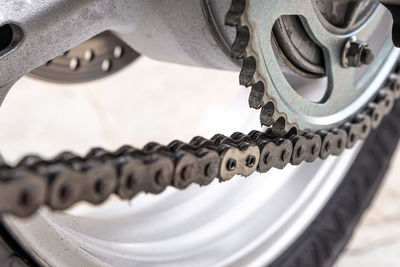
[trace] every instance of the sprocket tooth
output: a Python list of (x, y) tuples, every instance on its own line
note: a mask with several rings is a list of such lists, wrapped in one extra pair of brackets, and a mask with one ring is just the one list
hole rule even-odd
[(232, 2), (229, 10), (225, 18), (225, 24), (231, 26), (238, 26), (240, 23), (240, 19), (245, 10), (246, 4), (246, 0), (232, 0)]
[(260, 109), (263, 105), (263, 99), (265, 91), (265, 87), (263, 82), (260, 81), (253, 85), (249, 96), (248, 102), (250, 107), (256, 109)]
[(231, 52), (231, 56), (234, 58), (238, 59), (242, 58), (249, 42), (250, 37), (250, 33), (248, 27), (246, 26), (238, 26), (237, 29), (237, 33), (236, 38), (232, 46)]
[(274, 105), (272, 102), (268, 102), (267, 104), (262, 107), (260, 114), (260, 118), (261, 124), (267, 126), (271, 126), (273, 123), (273, 118), (275, 110)]
[(284, 117), (280, 117), (274, 122), (273, 122), (271, 130), (273, 135), (276, 136), (283, 136), (285, 134), (286, 120)]
[(248, 57), (243, 60), (243, 65), (240, 73), (239, 78), (240, 85), (246, 86), (250, 86), (252, 80), (254, 76), (256, 69), (256, 62), (255, 58), (251, 56), (252, 57)]

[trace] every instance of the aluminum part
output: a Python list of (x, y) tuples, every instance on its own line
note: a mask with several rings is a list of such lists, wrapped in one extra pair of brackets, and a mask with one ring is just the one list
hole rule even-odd
[[(225, 14), (230, 7), (230, 0), (217, 1), (213, 0), (192, 1), (182, 0), (152, 1), (144, 0), (101, 0), (97, 1), (87, 0), (77, 1), (61, 0), (20, 0), (16, 1), (3, 1), (0, 5), (0, 26), (14, 29), (14, 36), (19, 36), (15, 45), (0, 55), (0, 70), (2, 74), (0, 81), (2, 102), (9, 89), (3, 85), (14, 82), (27, 73), (63, 54), (92, 37), (107, 30), (112, 32), (138, 51), (150, 57), (167, 61), (199, 66), (232, 70), (239, 70), (238, 61), (231, 58), (228, 50), (234, 39), (235, 31), (224, 25)], [(105, 60), (102, 63), (102, 71), (107, 72), (112, 66), (112, 62)], [(79, 68), (79, 60), (72, 57), (70, 66), (73, 70)]]
[(139, 54), (110, 32), (104, 32), (65, 52), (60, 56), (55, 58), (29, 73), (30, 76), (48, 81), (60, 83), (75, 83), (91, 81), (105, 77), (123, 68), (139, 57)]
[[(223, 25), (225, 15), (229, 8), (231, 0), (167, 0), (163, 1), (151, 0), (136, 0), (137, 5), (136, 8), (141, 11), (137, 16), (138, 23), (136, 28), (132, 31), (118, 34), (124, 41), (131, 45), (134, 49), (140, 53), (155, 59), (182, 64), (230, 70), (239, 70), (238, 62), (230, 57), (228, 50), (234, 40), (235, 30)], [(151, 14), (151, 21), (147, 18)]]
[(127, 24), (134, 28), (135, 23), (136, 1), (111, 1), (101, 0), (97, 1), (87, 0), (78, 1), (58, 0), (16, 0), (14, 1), (2, 1), (0, 4), (0, 25), (5, 25), (10, 24), (17, 25), (20, 30), (22, 35), (20, 42), (16, 48), (0, 56), (0, 71), (2, 74), (0, 78), (0, 86), (3, 86), (0, 102), (2, 102), (8, 91), (5, 85), (15, 81), (27, 73), (92, 37), (106, 30), (110, 30), (123, 31)]

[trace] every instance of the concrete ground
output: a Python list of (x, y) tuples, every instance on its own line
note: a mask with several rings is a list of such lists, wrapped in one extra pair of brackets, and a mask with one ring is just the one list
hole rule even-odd
[[(246, 97), (236, 97), (249, 94), (246, 90), (237, 86), (237, 74), (233, 73), (191, 68), (156, 62), (142, 57), (137, 63), (109, 78), (79, 86), (57, 85), (24, 78), (13, 88), (0, 110), (0, 140), (3, 156), (10, 161), (15, 161), (27, 152), (39, 152), (43, 155), (50, 156), (64, 149), (85, 153), (92, 146), (102, 146), (115, 150), (119, 145), (127, 143), (139, 146), (150, 140), (156, 140), (164, 144), (176, 137), (186, 141), (194, 134), (208, 135), (213, 131), (229, 131), (222, 133), (230, 134), (236, 127), (222, 129), (218, 123), (209, 123), (211, 118), (227, 118), (226, 108), (229, 103), (240, 101), (247, 105)], [(363, 219), (352, 240), (338, 262), (336, 267), (371, 266), (398, 266), (400, 262), (400, 189), (400, 180), (397, 175), (400, 167), (400, 151), (393, 161), (392, 167), (385, 182), (371, 208)], [(164, 97), (168, 89), (168, 98)], [(180, 115), (172, 120), (173, 115)]]

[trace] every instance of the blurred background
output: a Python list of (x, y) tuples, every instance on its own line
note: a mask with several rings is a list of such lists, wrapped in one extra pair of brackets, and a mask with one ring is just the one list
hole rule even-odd
[[(195, 135), (203, 135), (209, 137), (218, 132), (229, 134), (234, 132), (238, 117), (236, 113), (245, 114), (244, 118), (253, 116), (258, 117), (258, 112), (247, 108), (248, 91), (238, 85), (237, 73), (187, 67), (158, 62), (142, 57), (127, 68), (109, 77), (93, 82), (76, 85), (62, 85), (39, 81), (29, 77), (24, 77), (14, 86), (0, 109), (0, 142), (2, 146), (2, 155), (7, 161), (14, 162), (27, 153), (39, 153), (47, 157), (53, 156), (62, 150), (70, 150), (83, 154), (93, 147), (100, 146), (113, 150), (124, 144), (129, 144), (139, 147), (152, 140), (165, 144), (177, 138), (187, 142)], [(398, 176), (400, 169), (400, 151), (393, 161), (392, 166), (380, 191), (372, 206), (366, 214), (343, 255), (335, 265), (339, 267), (358, 266), (397, 266), (400, 261), (400, 196), (400, 183)], [(228, 107), (233, 101), (244, 109), (233, 110)]]

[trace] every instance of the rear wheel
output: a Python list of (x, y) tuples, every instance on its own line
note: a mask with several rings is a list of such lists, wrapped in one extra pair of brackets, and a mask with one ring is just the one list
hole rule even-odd
[[(261, 110), (261, 123), (269, 127), (274, 138), (323, 130), (335, 131), (338, 126), (349, 135), (347, 147), (357, 138), (347, 122), (357, 124), (361, 114), (368, 118), (378, 115), (374, 121), (376, 128), (366, 140), (338, 156), (294, 166), (288, 166), (282, 171), (274, 169), (263, 175), (256, 173), (246, 180), (238, 178), (223, 184), (214, 183), (204, 188), (194, 185), (183, 191), (169, 188), (159, 196), (140, 194), (132, 203), (112, 198), (99, 207), (81, 204), (63, 212), (56, 212), (42, 207), (33, 217), (22, 219), (11, 216), (3, 216), (0, 231), (4, 260), (8, 263), (75, 266), (80, 265), (97, 266), (102, 264), (120, 266), (136, 265), (155, 266), (219, 265), (330, 266), (343, 249), (360, 217), (373, 197), (386, 171), (400, 135), (400, 125), (397, 121), (400, 111), (398, 103), (379, 126), (380, 114), (376, 100), (388, 96), (385, 106), (389, 112), (391, 96), (395, 90), (385, 87), (389, 76), (397, 63), (399, 52), (392, 46), (390, 29), (391, 21), (388, 11), (372, 2), (364, 2), (367, 12), (360, 12), (362, 5), (347, 3), (354, 17), (353, 25), (341, 24), (341, 19), (329, 7), (329, 1), (310, 1), (303, 5), (295, 0), (276, 5), (269, 1), (250, 0), (249, 9), (242, 8), (244, 1), (235, 0), (232, 7), (233, 13), (232, 25), (238, 28), (238, 36), (231, 52), (245, 61), (241, 76), (242, 84), (253, 86), (249, 101), (250, 106)], [(121, 98), (117, 105), (135, 109), (129, 110), (129, 121), (144, 121), (133, 133), (140, 132), (135, 141), (153, 139), (164, 142), (177, 137), (168, 134), (191, 129), (195, 135), (202, 121), (209, 128), (201, 133), (207, 136), (217, 131), (227, 135), (237, 130), (245, 132), (259, 127), (259, 118), (249, 111), (241, 92), (224, 91), (225, 84), (214, 90), (210, 90), (214, 84), (213, 77), (205, 75), (197, 82), (205, 87), (196, 98), (195, 80), (179, 92), (166, 85), (163, 96), (155, 95), (146, 103), (141, 89), (129, 94), (128, 104)], [(87, 62), (82, 67), (82, 74), (96, 69), (95, 77), (103, 77), (112, 65), (106, 53), (112, 53), (121, 68), (136, 57), (135, 53), (123, 61), (121, 46), (112, 42), (104, 55), (93, 61), (93, 49), (78, 50), (83, 58), (79, 60), (72, 51), (56, 59), (34, 73), (44, 79), (71, 82), (72, 76), (65, 80), (55, 79), (61, 73), (79, 70), (79, 62)], [(159, 66), (153, 65), (149, 75), (142, 75), (134, 79), (126, 75), (123, 83), (131, 81), (139, 88), (147, 88), (146, 94), (154, 93), (145, 86), (150, 83), (142, 77), (152, 77)], [(142, 130), (149, 121), (162, 123), (162, 129)], [(173, 103), (175, 107), (160, 111), (156, 110), (164, 102)], [(151, 118), (144, 118), (143, 107), (152, 107)], [(51, 77), (43, 77), (47, 68), (55, 70)], [(224, 105), (225, 117), (214, 113)], [(175, 93), (188, 99), (169, 100)], [(187, 77), (179, 70), (176, 74), (180, 81)], [(269, 27), (266, 34), (257, 34), (265, 25)], [(271, 17), (264, 17), (265, 9), (273, 10)], [(189, 122), (180, 123), (179, 115), (189, 118)], [(369, 123), (359, 129), (366, 135)], [(394, 73), (390, 83), (398, 79), (398, 74)], [(290, 139), (290, 145), (296, 146), (296, 141)], [(372, 61), (371, 53), (376, 54), (376, 60)], [(58, 63), (64, 67), (59, 74)], [(263, 159), (268, 165), (268, 153)], [(338, 147), (344, 148), (342, 138)], [(309, 151), (317, 151), (315, 144)], [(184, 181), (185, 171), (184, 167), (181, 173)], [(300, 156), (301, 144), (296, 153)], [(317, 157), (319, 153), (309, 152)]]
[[(340, 184), (336, 189), (330, 199), (297, 238), (273, 260), (268, 262), (273, 266), (329, 266), (333, 264), (344, 248), (352, 234), (360, 218), (369, 205), (381, 183), (389, 166), (398, 141), (400, 136), (400, 106), (397, 102), (391, 114), (384, 119), (380, 127), (372, 132), (361, 148), (356, 158)], [(16, 225), (14, 219), (6, 218), (0, 227), (0, 257), (2, 266), (16, 266), (35, 265), (41, 257), (32, 247), (27, 246), (26, 240), (22, 240), (14, 233)], [(260, 263), (266, 263), (264, 257), (256, 257), (252, 259)], [(63, 255), (59, 255), (64, 263), (69, 262)], [(261, 249), (260, 254), (267, 253)]]
[[(101, 207), (81, 205), (63, 213), (55, 213), (43, 208), (34, 218), (18, 219), (10, 216), (4, 217), (2, 235), (7, 246), (6, 259), (14, 261), (17, 256), (30, 264), (71, 265), (81, 264), (96, 265), (103, 263), (115, 265), (161, 265), (165, 263), (184, 266), (190, 264), (206, 265), (225, 264), (257, 264), (283, 266), (302, 261), (302, 266), (329, 264), (333, 262), (345, 245), (359, 218), (372, 198), (386, 171), (400, 134), (400, 128), (397, 119), (400, 114), (399, 104), (395, 106), (391, 114), (387, 116), (378, 129), (372, 132), (368, 139), (340, 156), (303, 164), (297, 167), (289, 166), (283, 170), (274, 170), (265, 175), (256, 174), (246, 179), (237, 178), (224, 184), (215, 183), (208, 187), (191, 186), (186, 192), (170, 189), (160, 196), (142, 195), (130, 203), (111, 200)], [(231, 119), (243, 125), (242, 130), (246, 131), (258, 124), (258, 119), (240, 102), (245, 100), (242, 89), (238, 87), (237, 98), (232, 98), (233, 106), (227, 109), (227, 114), (237, 114)], [(141, 68), (142, 60), (133, 67)], [(175, 70), (182, 74), (184, 68)], [(161, 67), (155, 64), (151, 69)], [(214, 95), (216, 90), (209, 90)], [(228, 118), (227, 125), (232, 125)]]

